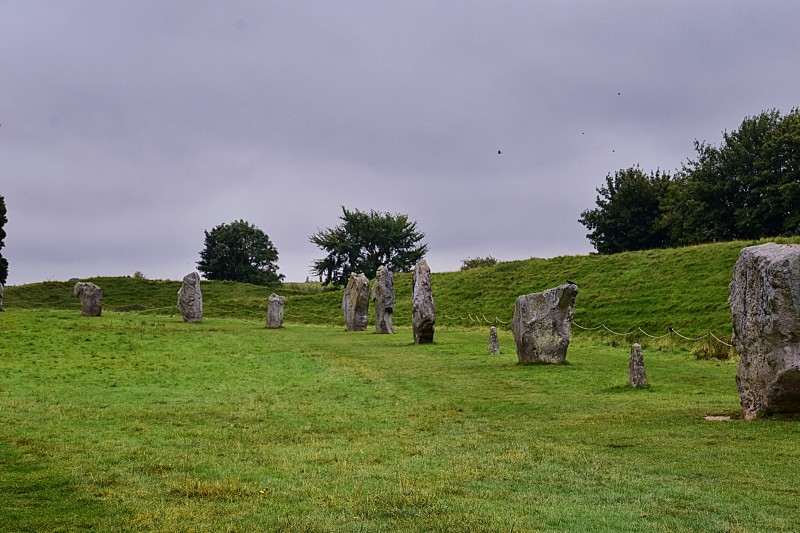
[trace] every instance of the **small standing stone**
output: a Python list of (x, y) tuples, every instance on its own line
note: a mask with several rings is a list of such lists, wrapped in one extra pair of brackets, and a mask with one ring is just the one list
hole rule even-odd
[(569, 283), (542, 292), (519, 296), (516, 301), (512, 327), (516, 344), (519, 364), (543, 363), (560, 364), (565, 361), (568, 348), (576, 298), (579, 289), (577, 285)]
[(272, 293), (268, 300), (268, 310), (266, 328), (278, 328), (282, 327), (284, 316), (284, 306), (285, 298), (274, 293)]
[(79, 282), (74, 285), (73, 294), (80, 299), (82, 309), (81, 314), (84, 316), (101, 316), (102, 308), (102, 303), (103, 293), (100, 287), (90, 282)]
[(629, 364), (628, 375), (628, 386), (635, 388), (647, 388), (648, 385), (643, 357), (642, 348), (637, 342), (632, 345)]
[(489, 333), (488, 353), (492, 355), (496, 355), (501, 353), (498, 340), (496, 327), (491, 325)]
[(178, 307), (185, 322), (201, 322), (203, 318), (203, 303), (200, 285), (200, 277), (196, 272), (192, 272), (184, 277), (182, 285), (178, 292)]
[(393, 286), (393, 274), (385, 266), (381, 265), (378, 269), (374, 283), (371, 292), (371, 297), (375, 311), (375, 320), (376, 332), (380, 334), (394, 334), (393, 323), (393, 311), (395, 303), (395, 298)]
[(729, 301), (732, 317), (732, 343), (740, 357), (736, 378), (744, 418), (750, 420), (762, 413), (800, 413), (800, 245), (767, 244), (743, 248), (733, 270)]
[(368, 317), (369, 295), (369, 282), (366, 276), (362, 273), (357, 274), (351, 273), (343, 295), (342, 306), (346, 329), (348, 331), (362, 331), (366, 330)]
[(436, 313), (431, 284), (431, 273), (427, 262), (423, 259), (417, 263), (413, 272), (412, 281), (413, 286), (412, 291), (412, 323), (413, 335), (415, 344), (433, 343)]
[(0, 284), (0, 311), (3, 311), (4, 301), (4, 286), (1, 282)]

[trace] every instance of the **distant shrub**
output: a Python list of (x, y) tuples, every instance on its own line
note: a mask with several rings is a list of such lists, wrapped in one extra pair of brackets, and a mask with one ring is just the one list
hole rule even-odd
[(136, 279), (141, 280), (145, 280), (146, 278), (144, 274), (140, 271), (136, 271), (135, 273), (134, 271), (133, 278)]
[(461, 271), (468, 270), (474, 268), (493, 266), (499, 263), (497, 259), (491, 256), (482, 257), (469, 258), (462, 260), (462, 265), (460, 269)]
[[(703, 344), (697, 346), (692, 350), (692, 354), (698, 359), (705, 359), (730, 360), (735, 354), (733, 348), (715, 340), (710, 340)], [(730, 338), (725, 342), (730, 343)]]

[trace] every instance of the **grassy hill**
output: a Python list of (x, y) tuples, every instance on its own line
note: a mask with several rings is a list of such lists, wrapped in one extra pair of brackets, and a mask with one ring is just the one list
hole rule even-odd
[[(444, 326), (465, 327), (488, 327), (486, 320), (506, 328), (512, 316), (515, 300), (519, 295), (543, 290), (571, 280), (581, 286), (574, 320), (579, 326), (592, 327), (603, 325), (617, 332), (627, 332), (640, 328), (653, 335), (666, 334), (670, 327), (689, 337), (705, 335), (710, 331), (719, 336), (730, 336), (731, 320), (727, 299), (733, 267), (741, 248), (758, 243), (737, 241), (663, 250), (653, 250), (607, 255), (566, 256), (549, 259), (533, 259), (505, 262), (492, 266), (465, 271), (434, 273), (432, 283), (437, 309), (437, 323)], [(276, 290), (237, 282), (202, 282), (205, 315), (209, 317), (233, 317), (264, 321), (268, 295), (274, 291), (286, 296), (286, 321), (296, 323), (341, 324), (341, 290), (325, 291), (317, 284), (291, 283)], [(104, 289), (104, 309), (108, 311), (133, 311), (149, 314), (177, 315), (176, 296), (180, 285), (178, 281), (145, 280), (126, 277), (102, 277), (89, 279)], [(73, 282), (46, 282), (6, 288), (6, 307), (29, 308), (79, 309), (79, 303), (72, 293)], [(400, 326), (410, 325), (411, 274), (396, 274), (395, 279), (396, 300), (395, 323)], [(640, 333), (626, 337), (625, 341), (646, 341), (647, 337)], [(769, 239), (783, 243), (800, 243), (800, 238)], [(605, 330), (595, 330), (596, 334), (614, 337)]]

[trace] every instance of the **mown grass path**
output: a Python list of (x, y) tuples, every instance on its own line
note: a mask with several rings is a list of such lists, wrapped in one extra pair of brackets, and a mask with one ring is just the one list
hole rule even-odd
[(487, 356), (487, 333), (440, 328), (433, 345), (413, 346), (408, 327), (391, 336), (293, 324), (279, 330), (266, 330), (261, 322), (222, 318), (187, 325), (175, 317), (114, 313), (85, 319), (74, 312), (12, 309), (0, 316), (0, 529), (7, 531), (137, 530), (176, 531), (797, 531), (799, 524), (800, 434), (797, 421), (787, 418), (709, 423), (705, 414), (738, 414), (734, 362), (697, 361), (684, 352), (654, 351), (644, 353), (651, 389), (634, 391), (625, 386), (629, 351), (577, 338), (564, 366), (517, 366), (510, 333), (500, 332), (502, 356)]

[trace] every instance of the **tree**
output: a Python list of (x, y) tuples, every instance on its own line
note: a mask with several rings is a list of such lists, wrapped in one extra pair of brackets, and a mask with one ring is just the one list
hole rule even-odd
[(669, 241), (677, 245), (726, 240), (749, 239), (800, 233), (800, 111), (796, 108), (783, 118), (777, 110), (766, 111), (754, 117), (746, 117), (737, 131), (723, 133), (723, 142), (718, 148), (695, 140), (696, 159), (688, 161), (677, 175), (666, 209), (665, 225), (669, 230)]
[(278, 252), (266, 234), (255, 226), (243, 220), (239, 220), (228, 224), (222, 224), (205, 233), (205, 247), (200, 253), (201, 260), (197, 264), (198, 270), (209, 280), (227, 280), (262, 285), (279, 284), (285, 276), (277, 274)]
[(668, 173), (652, 172), (648, 176), (637, 166), (607, 175), (605, 185), (597, 189), (596, 208), (582, 212), (579, 221), (591, 231), (587, 236), (592, 244), (599, 253), (610, 253), (662, 247), (666, 244), (666, 230), (661, 226), (660, 214), (670, 186), (670, 177)]
[[(4, 227), (7, 221), (7, 212), (4, 197), (0, 195), (0, 249), (4, 248), (4, 241), (6, 234)], [(5, 284), (8, 276), (8, 262), (0, 253), (0, 284)]]
[(427, 252), (427, 244), (420, 242), (426, 234), (416, 231), (416, 222), (410, 222), (407, 215), (383, 213), (372, 210), (368, 213), (357, 210), (351, 211), (342, 206), (342, 223), (334, 227), (321, 230), (310, 236), (310, 241), (327, 253), (326, 257), (314, 261), (311, 273), (322, 277), (324, 286), (331, 284), (335, 287), (345, 285), (351, 273), (363, 273), (370, 279), (374, 278), (379, 266), (383, 265), (395, 272), (410, 271), (414, 266)]

